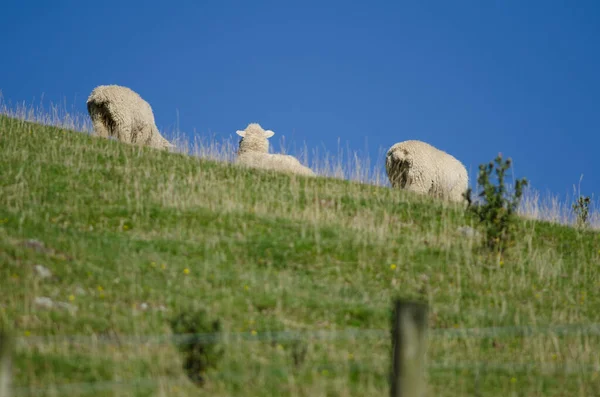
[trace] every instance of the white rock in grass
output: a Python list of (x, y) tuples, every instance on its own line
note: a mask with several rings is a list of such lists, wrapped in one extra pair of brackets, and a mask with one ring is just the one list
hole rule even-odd
[(72, 304), (65, 302), (58, 302), (57, 301), (56, 306), (66, 310), (70, 312), (71, 314), (75, 314), (77, 312), (78, 308), (78, 307)]
[(52, 272), (47, 268), (43, 266), (38, 264), (39, 265), (35, 265), (34, 268), (37, 273), (39, 277), (43, 279), (52, 277)]
[(54, 308), (55, 305), (51, 298), (45, 297), (35, 297), (34, 300), (34, 304), (43, 308), (49, 309)]
[(38, 306), (45, 309), (50, 309), (59, 308), (64, 309), (68, 311), (73, 314), (78, 310), (77, 306), (64, 302), (55, 302), (51, 299), (47, 297), (34, 297), (34, 303)]

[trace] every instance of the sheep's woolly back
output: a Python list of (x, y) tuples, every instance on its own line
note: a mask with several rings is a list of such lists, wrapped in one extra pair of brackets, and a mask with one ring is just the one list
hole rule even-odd
[(314, 172), (300, 163), (296, 158), (290, 155), (272, 154), (268, 154), (269, 146), (268, 138), (274, 135), (274, 132), (269, 130), (265, 131), (258, 123), (250, 123), (244, 131), (236, 131), (242, 137), (239, 143), (238, 155), (235, 161), (238, 164), (255, 168), (259, 168), (310, 176), (315, 176)]
[(236, 163), (249, 167), (265, 169), (308, 176), (315, 176), (315, 173), (309, 168), (304, 166), (294, 157), (290, 155), (274, 154), (269, 154), (252, 152), (237, 155)]
[(126, 87), (115, 85), (102, 85), (94, 88), (87, 101), (87, 108), (91, 118), (96, 135), (107, 138), (112, 136), (121, 141), (126, 143), (150, 146), (159, 149), (165, 149), (173, 147), (160, 133), (157, 128), (151, 106), (134, 91)]
[(388, 151), (386, 157), (386, 171), (392, 187), (396, 187), (453, 201), (460, 202), (464, 200), (463, 193), (468, 189), (468, 174), (463, 164), (453, 156), (424, 142), (416, 140), (410, 140), (394, 144)]

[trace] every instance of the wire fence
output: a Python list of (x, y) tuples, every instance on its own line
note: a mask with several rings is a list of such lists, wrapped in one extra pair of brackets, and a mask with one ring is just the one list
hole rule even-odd
[[(165, 376), (161, 377), (141, 378), (136, 379), (92, 382), (80, 382), (44, 385), (43, 387), (13, 387), (13, 397), (30, 397), (46, 395), (52, 390), (62, 396), (85, 395), (102, 392), (137, 389), (146, 390), (190, 385), (190, 381), (185, 376), (174, 377)], [(460, 370), (479, 371), (483, 373), (490, 371), (500, 371), (518, 374), (536, 372), (548, 375), (567, 374), (586, 372), (600, 372), (600, 365), (565, 365), (545, 363), (530, 364), (516, 363), (464, 362), (459, 361), (447, 362), (431, 362), (427, 366), (430, 370), (443, 371), (453, 371)], [(215, 380), (229, 380), (240, 377), (234, 372), (219, 372), (214, 374)], [(367, 365), (354, 364), (354, 369), (369, 369)]]
[[(173, 344), (177, 345), (198, 342), (205, 343), (268, 342), (313, 341), (366, 339), (390, 339), (390, 331), (382, 329), (344, 329), (342, 330), (312, 330), (296, 331), (216, 333), (149, 335), (60, 335), (26, 336), (14, 338), (18, 347), (31, 347), (52, 344), (118, 345), (122, 347), (129, 345), (150, 345)], [(123, 380), (52, 384), (36, 387), (19, 386), (12, 389), (13, 396), (20, 397), (46, 395), (50, 391), (54, 391), (60, 395), (87, 395), (102, 392), (137, 389), (137, 390), (154, 389), (190, 385), (189, 380), (180, 374), (171, 376)], [(464, 338), (529, 337), (542, 335), (565, 336), (600, 336), (600, 322), (591, 324), (569, 324), (538, 326), (512, 326), (477, 328), (431, 329), (427, 331), (429, 338), (459, 339)], [(551, 375), (556, 374), (600, 373), (600, 364), (572, 363), (527, 363), (511, 362), (499, 363), (483, 361), (434, 361), (427, 364), (428, 371), (458, 371), (465, 370), (479, 372), (504, 371), (512, 374), (531, 373)], [(216, 379), (226, 380), (241, 375), (231, 372), (219, 372), (214, 375)], [(360, 368), (372, 370), (370, 366), (352, 363), (354, 369)]]
[(51, 391), (56, 391), (60, 396), (73, 395), (86, 395), (101, 392), (134, 389), (155, 389), (161, 385), (166, 385), (170, 386), (188, 383), (186, 379), (174, 379), (166, 377), (158, 378), (143, 378), (131, 380), (113, 381), (83, 382), (63, 384), (52, 384), (41, 387), (17, 387), (13, 388), (13, 396), (18, 397), (30, 397), (46, 395)]
[[(232, 343), (241, 341), (258, 342), (282, 342), (316, 340), (379, 339), (389, 338), (391, 331), (382, 329), (345, 329), (339, 330), (272, 331), (258, 332), (212, 333), (182, 334), (140, 335), (64, 335), (24, 336), (15, 338), (19, 346), (31, 346), (52, 343), (120, 345), (118, 346), (132, 345), (187, 344), (197, 342), (206, 343)], [(562, 336), (573, 335), (600, 336), (600, 323), (592, 324), (575, 324), (536, 326), (506, 326), (500, 327), (432, 329), (428, 330), (428, 337), (433, 338), (488, 338), (514, 336), (527, 337), (527, 336), (546, 335)]]
[[(162, 377), (141, 378), (125, 380), (82, 382), (48, 384), (41, 387), (35, 387), (19, 386), (12, 389), (13, 397), (29, 397), (47, 395), (52, 391), (62, 396), (71, 395), (87, 395), (101, 392), (137, 389), (152, 389), (182, 386), (189, 386), (190, 382), (185, 376), (171, 377), (166, 376)], [(467, 370), (473, 372), (479, 371), (481, 373), (496, 371), (506, 372), (512, 374), (541, 373), (548, 375), (591, 373), (600, 373), (600, 365), (585, 365), (581, 364), (571, 365), (566, 365), (546, 363), (517, 363), (513, 362), (501, 363), (453, 361), (449, 362), (431, 362), (427, 366), (429, 370), (440, 371), (462, 371)], [(217, 372), (213, 374), (214, 380), (230, 380), (239, 378), (239, 374), (232, 372)], [(369, 369), (367, 365), (353, 364), (353, 369)], [(284, 371), (278, 375), (287, 375)]]

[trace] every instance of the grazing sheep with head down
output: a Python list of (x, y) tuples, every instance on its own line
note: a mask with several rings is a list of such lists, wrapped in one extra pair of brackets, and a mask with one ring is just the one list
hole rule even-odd
[(95, 135), (106, 138), (113, 137), (122, 142), (153, 147), (159, 149), (169, 149), (175, 147), (162, 137), (155, 124), (154, 116), (150, 105), (135, 92), (129, 88), (116, 85), (102, 85), (94, 88), (87, 101), (87, 108), (93, 124)]
[(468, 174), (463, 164), (453, 156), (424, 142), (416, 140), (410, 140), (394, 144), (388, 151), (386, 157), (386, 170), (391, 186), (452, 201), (459, 202), (464, 200), (463, 193), (468, 189)]
[(274, 135), (274, 132), (270, 130), (265, 131), (258, 123), (250, 123), (245, 130), (238, 130), (236, 133), (241, 137), (237, 154), (236, 163), (250, 167), (259, 168), (291, 173), (308, 176), (314, 176), (315, 174), (312, 170), (304, 166), (294, 157), (290, 155), (272, 154), (268, 154), (269, 144), (268, 139)]

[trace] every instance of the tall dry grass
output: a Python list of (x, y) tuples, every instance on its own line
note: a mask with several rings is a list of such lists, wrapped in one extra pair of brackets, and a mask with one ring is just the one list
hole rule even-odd
[[(331, 152), (328, 148), (322, 147), (308, 148), (306, 143), (286, 142), (285, 136), (280, 136), (278, 146), (271, 144), (271, 152), (295, 155), (303, 164), (308, 166), (321, 176), (343, 179), (380, 186), (390, 186), (385, 171), (385, 155), (387, 148), (379, 147), (377, 158), (372, 159), (368, 153), (352, 149), (348, 144), (344, 146), (339, 138), (336, 152)], [(26, 121), (63, 128), (89, 134), (93, 133), (93, 127), (88, 114), (78, 111), (74, 105), (68, 106), (66, 100), (57, 104), (50, 102), (45, 105), (43, 95), (37, 105), (24, 102), (12, 103), (4, 99), (0, 90), (0, 114)], [(175, 152), (181, 153), (200, 158), (232, 163), (235, 158), (238, 144), (238, 138), (232, 134), (225, 136), (215, 133), (200, 133), (195, 130), (191, 133), (179, 130), (178, 122), (172, 127), (161, 128), (161, 134), (176, 145)], [(574, 185), (572, 193), (563, 196), (549, 191), (543, 193), (531, 186), (525, 189), (518, 213), (523, 217), (568, 225), (576, 225), (576, 218), (572, 206), (580, 195), (580, 189)], [(591, 197), (588, 225), (594, 229), (600, 229), (600, 199)], [(477, 191), (476, 174), (470, 176), (470, 185)]]

